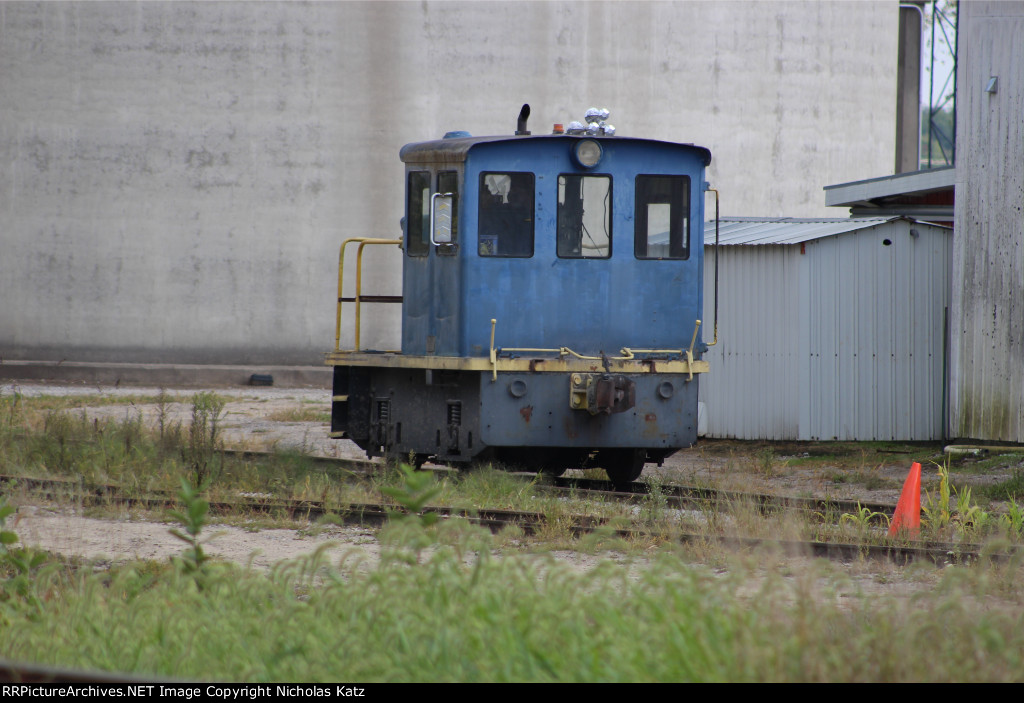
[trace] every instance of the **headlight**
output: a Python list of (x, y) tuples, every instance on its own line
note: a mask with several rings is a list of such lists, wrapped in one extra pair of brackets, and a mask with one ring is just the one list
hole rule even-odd
[(573, 148), (573, 154), (576, 161), (581, 167), (589, 169), (595, 167), (600, 161), (603, 155), (603, 150), (598, 142), (590, 139), (587, 139), (576, 142)]

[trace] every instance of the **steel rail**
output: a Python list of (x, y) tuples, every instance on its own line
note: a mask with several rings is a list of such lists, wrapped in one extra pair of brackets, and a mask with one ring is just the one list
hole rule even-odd
[[(711, 543), (734, 549), (773, 548), (795, 556), (811, 556), (843, 561), (863, 559), (879, 559), (902, 565), (921, 560), (938, 565), (977, 562), (983, 557), (981, 545), (924, 543), (912, 544), (851, 544), (811, 540), (805, 541), (750, 538), (699, 533), (684, 533), (653, 531), (637, 526), (626, 528), (614, 528), (608, 519), (583, 515), (563, 515), (558, 517), (577, 537), (607, 529), (616, 537), (638, 539), (667, 536), (681, 543)], [(276, 514), (285, 513), (295, 519), (331, 518), (344, 524), (379, 526), (403, 512), (398, 505), (377, 503), (351, 503), (335, 505), (319, 501), (269, 499), (238, 501), (210, 501), (210, 510), (221, 514), (248, 511)], [(434, 513), (445, 518), (463, 519), (496, 532), (513, 526), (533, 535), (549, 524), (547, 515), (536, 512), (482, 509), (477, 510), (443, 507), (428, 507), (422, 513)], [(154, 508), (177, 505), (177, 500), (168, 495), (145, 497), (120, 496), (108, 486), (99, 486), (81, 498)], [(29, 483), (59, 483), (61, 489), (77, 483), (71, 481), (52, 481), (48, 479), (24, 479), (16, 477), (0, 477), (1, 483), (12, 479)], [(985, 554), (984, 558), (996, 561), (1007, 561), (1019, 550), (1011, 549), (1006, 552)]]

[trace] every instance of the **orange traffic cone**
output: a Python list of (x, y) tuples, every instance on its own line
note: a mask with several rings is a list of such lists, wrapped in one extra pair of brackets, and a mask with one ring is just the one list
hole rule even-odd
[(919, 462), (914, 462), (907, 477), (890, 526), (888, 535), (893, 536), (902, 531), (915, 535), (920, 531), (920, 505), (921, 466)]

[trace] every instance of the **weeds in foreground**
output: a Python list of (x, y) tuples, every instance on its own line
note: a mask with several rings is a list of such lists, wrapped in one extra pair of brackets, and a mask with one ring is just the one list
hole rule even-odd
[(3, 422), (9, 430), (14, 427), (16, 418), (19, 418), (19, 410), (22, 399), (22, 395), (15, 386), (10, 395), (4, 395), (0, 388), (0, 422)]
[(925, 495), (921, 508), (923, 515), (922, 523), (927, 528), (936, 533), (943, 531), (952, 523), (953, 513), (951, 507), (951, 488), (949, 480), (949, 469), (948, 464), (936, 464), (939, 472), (940, 482), (938, 492), (934, 497), (925, 489)]
[(660, 475), (653, 472), (644, 477), (648, 490), (642, 501), (639, 516), (641, 522), (649, 527), (653, 526), (657, 527), (665, 525), (667, 520), (667, 509), (668, 503), (664, 488), (664, 483)]
[(191, 423), (189, 428), (187, 444), (182, 447), (182, 457), (189, 468), (189, 478), (194, 488), (208, 483), (213, 479), (216, 468), (214, 461), (216, 450), (221, 449), (218, 424), (226, 401), (212, 392), (201, 392), (193, 396)]
[(168, 532), (190, 546), (178, 562), (184, 572), (198, 577), (203, 575), (206, 563), (209, 559), (202, 546), (207, 540), (200, 537), (203, 528), (207, 522), (209, 503), (202, 498), (201, 494), (208, 486), (204, 484), (197, 488), (191, 485), (189, 481), (182, 478), (179, 497), (184, 510), (172, 510), (169, 515), (181, 524), (183, 529), (171, 528)]
[(868, 508), (861, 506), (859, 502), (857, 503), (858, 510), (855, 514), (844, 513), (840, 518), (840, 526), (847, 524), (854, 526), (861, 535), (868, 533), (874, 524), (879, 522), (884, 521), (887, 527), (891, 524), (891, 520), (886, 514), (876, 511), (872, 511)]
[(1018, 505), (1015, 500), (1011, 500), (1008, 505), (1007, 512), (999, 517), (999, 523), (1001, 528), (1006, 532), (1012, 535), (1020, 535), (1024, 534), (1024, 508)]
[(1015, 501), (1011, 501), (1007, 514), (996, 518), (974, 502), (970, 486), (958, 489), (951, 485), (949, 464), (936, 464), (940, 478), (939, 488), (934, 497), (925, 490), (925, 497), (921, 507), (922, 513), (922, 525), (939, 538), (957, 537), (976, 540), (981, 539), (991, 534), (997, 527), (1009, 536), (1020, 539), (1024, 534), (1024, 513)]
[(1002, 500), (1008, 500), (1015, 501), (1019, 499), (1024, 499), (1024, 470), (1018, 468), (1014, 468), (1010, 478), (995, 484), (978, 489), (991, 499)]
[(43, 552), (27, 548), (17, 548), (13, 546), (18, 542), (18, 535), (7, 528), (6, 519), (15, 513), (15, 508), (7, 503), (6, 498), (0, 498), (0, 572), (3, 578), (0, 596), (4, 602), (18, 598), (37, 611), (41, 608), (41, 602), (34, 592), (34, 575), (46, 562), (47, 555)]
[[(231, 566), (209, 570), (202, 589), (187, 587), (193, 578), (182, 570), (135, 563), (96, 575), (85, 569), (67, 581), (41, 611), (15, 600), (5, 612), (9, 625), (0, 629), (0, 649), (11, 658), (59, 666), (194, 679), (297, 682), (314, 680), (413, 681), (1010, 681), (1024, 678), (1024, 567), (1019, 563), (984, 569), (950, 567), (907, 608), (905, 598), (857, 591), (859, 586), (829, 565), (796, 566), (766, 557), (725, 559), (719, 569), (708, 569), (664, 550), (640, 561), (599, 560), (584, 569), (538, 555), (492, 556), (487, 532), (459, 520), (427, 525), (406, 518), (377, 562), (369, 563), (353, 551), (332, 564), (326, 551), (278, 565), (268, 574)], [(417, 560), (409, 559), (408, 537), (430, 541)]]
[(756, 473), (758, 473), (766, 478), (771, 478), (777, 476), (776, 457), (774, 449), (767, 448), (758, 453), (756, 465)]

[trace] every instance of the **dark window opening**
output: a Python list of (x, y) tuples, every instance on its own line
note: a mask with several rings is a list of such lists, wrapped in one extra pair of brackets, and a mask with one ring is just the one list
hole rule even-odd
[(408, 173), (407, 190), (406, 223), (407, 239), (406, 243), (407, 253), (411, 256), (426, 256), (429, 250), (430, 240), (430, 173), (425, 171), (417, 171)]
[(558, 184), (557, 231), (557, 256), (565, 258), (609, 258), (611, 253), (611, 177), (603, 176), (564, 174), (559, 176)]
[(482, 173), (480, 178), (478, 225), (478, 252), (480, 256), (515, 257), (532, 257), (534, 250), (534, 173)]
[(642, 259), (687, 259), (689, 255), (689, 226), (690, 210), (689, 197), (690, 179), (686, 176), (665, 176), (642, 175), (636, 177), (635, 256)]

